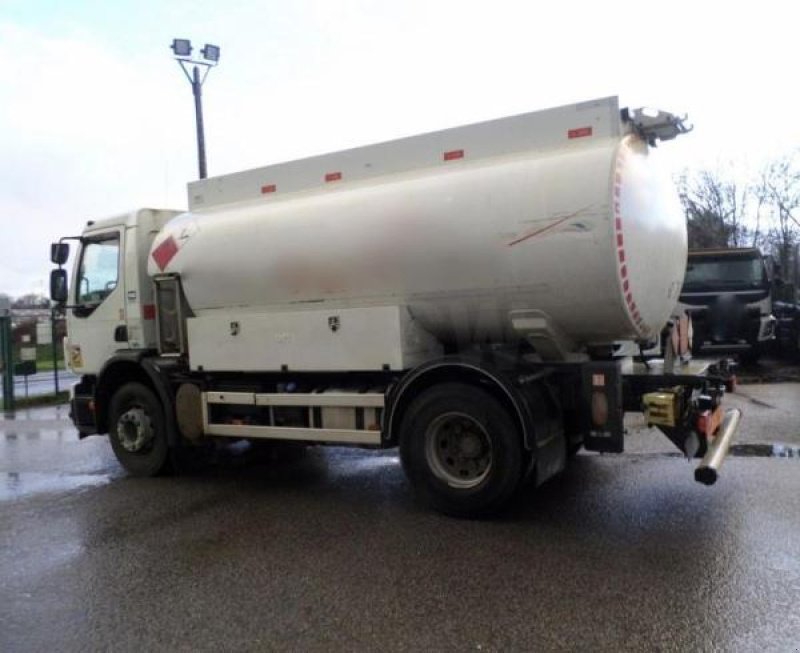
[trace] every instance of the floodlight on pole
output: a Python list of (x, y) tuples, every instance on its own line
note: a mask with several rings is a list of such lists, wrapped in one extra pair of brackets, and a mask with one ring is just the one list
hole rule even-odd
[(220, 54), (220, 48), (217, 46), (209, 44), (206, 44), (204, 48), (200, 51), (203, 57), (206, 61), (218, 63)]
[(190, 40), (186, 39), (174, 39), (172, 45), (170, 46), (174, 53), (176, 57), (191, 57), (192, 48)]
[[(199, 51), (203, 58), (202, 60), (192, 58), (192, 47), (189, 39), (174, 39), (170, 47), (191, 85), (195, 102), (198, 156), (199, 178), (203, 179), (207, 177), (205, 145), (201, 89), (211, 67), (218, 64), (220, 53), (220, 47), (212, 44), (207, 44)], [(200, 66), (205, 67), (201, 75)], [(190, 74), (189, 66), (192, 70)]]

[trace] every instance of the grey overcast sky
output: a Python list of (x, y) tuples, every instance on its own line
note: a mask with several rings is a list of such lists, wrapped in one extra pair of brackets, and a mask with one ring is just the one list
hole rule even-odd
[(0, 293), (46, 292), (49, 241), (79, 232), (85, 222), (140, 207), (186, 208), (185, 183), (197, 176), (191, 91), (167, 47), (175, 36), (221, 45), (221, 60), (203, 88), (210, 176), (402, 136), (608, 95), (619, 95), (623, 105), (656, 107), (689, 114), (696, 131), (658, 149), (670, 167), (713, 165), (735, 158), (755, 167), (765, 158), (800, 146), (797, 80), (797, 7), (789, 1), (723, 2), (674, 0), (670, 2), (403, 0), (266, 0), (259, 2), (211, 2), (203, 0), (0, 0)]

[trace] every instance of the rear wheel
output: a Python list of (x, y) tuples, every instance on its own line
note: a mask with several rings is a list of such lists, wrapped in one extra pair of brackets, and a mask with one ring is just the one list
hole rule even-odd
[(167, 470), (169, 459), (169, 454), (163, 410), (158, 399), (151, 389), (140, 383), (128, 383), (121, 387), (113, 396), (109, 411), (109, 438), (115, 455), (124, 468), (133, 476), (155, 476)]
[(483, 516), (499, 510), (510, 498), (520, 484), (524, 469), (524, 456), (520, 435), (514, 421), (502, 404), (487, 392), (472, 386), (458, 383), (450, 383), (432, 387), (421, 395), (407, 408), (400, 432), (400, 453), (404, 469), (416, 492), (425, 502), (441, 512), (457, 516)]

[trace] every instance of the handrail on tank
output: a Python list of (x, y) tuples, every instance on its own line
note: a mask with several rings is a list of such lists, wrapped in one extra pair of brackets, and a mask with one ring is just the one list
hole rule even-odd
[(686, 123), (687, 115), (679, 116), (669, 112), (644, 108), (630, 109), (624, 108), (621, 112), (623, 122), (630, 123), (636, 133), (640, 135), (650, 146), (655, 147), (657, 140), (664, 141), (673, 139), (679, 135), (687, 133), (693, 130), (693, 125)]

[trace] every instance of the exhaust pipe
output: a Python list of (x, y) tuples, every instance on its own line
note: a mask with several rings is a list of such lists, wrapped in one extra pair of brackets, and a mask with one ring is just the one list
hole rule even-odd
[(715, 483), (719, 474), (719, 470), (727, 455), (735, 433), (738, 427), (741, 416), (741, 409), (732, 409), (727, 411), (717, 434), (713, 441), (709, 446), (708, 450), (695, 471), (695, 481), (711, 486)]

